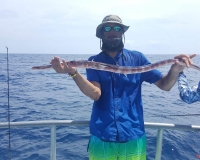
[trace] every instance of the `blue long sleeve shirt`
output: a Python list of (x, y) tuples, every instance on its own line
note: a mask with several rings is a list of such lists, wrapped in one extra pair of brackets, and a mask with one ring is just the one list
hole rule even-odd
[(183, 72), (179, 74), (178, 81), (178, 88), (180, 92), (180, 95), (179, 95), (182, 100), (187, 103), (190, 104), (195, 102), (200, 101), (200, 82), (199, 80), (199, 84), (191, 87), (189, 87), (186, 76)]
[[(104, 71), (91, 69), (87, 69), (87, 77), (89, 81), (93, 81), (98, 82), (101, 86), (101, 94), (100, 98), (96, 101), (94, 101), (93, 106), (90, 123), (90, 133), (95, 136), (105, 141), (126, 142), (133, 139), (137, 139), (144, 135), (145, 131), (143, 113), (143, 108), (141, 92), (142, 90), (142, 84), (144, 81), (150, 83), (154, 83), (158, 81), (162, 77), (162, 73), (157, 70), (154, 70), (147, 72), (135, 74), (130, 74), (126, 75), (122, 74)], [(107, 54), (103, 52), (95, 56), (90, 57), (88, 61), (94, 60), (95, 62), (99, 62), (116, 65), (123, 66), (129, 66), (133, 67), (142, 66), (150, 64), (147, 58), (140, 52), (123, 49), (123, 52), (119, 51), (117, 55), (113, 58)]]

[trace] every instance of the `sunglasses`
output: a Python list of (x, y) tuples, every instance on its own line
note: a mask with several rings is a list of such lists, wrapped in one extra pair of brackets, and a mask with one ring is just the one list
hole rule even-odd
[(115, 27), (108, 26), (104, 26), (103, 29), (103, 31), (108, 32), (112, 30), (110, 29), (112, 29), (117, 32), (119, 32), (123, 29), (122, 28), (121, 26), (113, 26)]

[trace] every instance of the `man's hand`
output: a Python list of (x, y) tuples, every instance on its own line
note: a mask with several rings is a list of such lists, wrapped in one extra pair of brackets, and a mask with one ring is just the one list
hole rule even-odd
[(183, 71), (185, 67), (186, 65), (186, 67), (190, 67), (190, 64), (193, 64), (191, 59), (197, 55), (195, 54), (189, 56), (184, 54), (180, 54), (182, 55), (175, 56), (174, 58), (179, 60), (185, 63), (185, 65), (181, 65), (179, 61), (178, 61), (174, 64), (172, 65), (170, 70), (169, 70), (168, 74), (164, 76), (159, 80), (155, 83), (156, 86), (163, 90), (168, 91), (173, 87), (177, 80), (179, 73)]
[(178, 72), (179, 73), (183, 71), (185, 67), (186, 66), (187, 67), (189, 68), (191, 64), (193, 64), (192, 60), (191, 59), (197, 55), (195, 54), (193, 54), (189, 56), (185, 54), (180, 54), (182, 55), (175, 56), (174, 59), (177, 59), (185, 63), (185, 66), (184, 66), (179, 63), (181, 62), (178, 61), (174, 64), (173, 64), (171, 68), (172, 72)]
[(76, 69), (73, 67), (68, 66), (65, 60), (63, 58), (62, 63), (60, 62), (59, 57), (55, 57), (51, 60), (50, 64), (52, 64), (53, 69), (58, 73), (67, 73), (71, 75), (73, 75), (75, 73)]

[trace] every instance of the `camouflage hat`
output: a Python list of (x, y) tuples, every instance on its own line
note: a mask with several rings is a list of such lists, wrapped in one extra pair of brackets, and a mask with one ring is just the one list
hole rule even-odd
[(130, 27), (123, 24), (121, 19), (116, 15), (109, 15), (105, 17), (103, 18), (105, 19), (103, 19), (101, 24), (99, 25), (98, 26), (96, 30), (96, 36), (99, 38), (101, 38), (101, 31), (104, 24), (109, 23), (115, 23), (120, 24), (123, 28), (123, 29), (125, 33), (128, 29)]

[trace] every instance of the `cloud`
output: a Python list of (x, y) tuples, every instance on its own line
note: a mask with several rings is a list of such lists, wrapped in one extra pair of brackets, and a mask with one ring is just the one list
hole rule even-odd
[(150, 44), (155, 45), (160, 44), (158, 41), (154, 40), (150, 40), (150, 42), (149, 40)]
[(125, 47), (128, 48), (134, 48), (138, 45), (134, 39), (128, 39), (126, 40), (125, 41)]
[(17, 12), (16, 11), (8, 10), (1, 10), (0, 13), (0, 19), (7, 19), (18, 18), (19, 16)]

